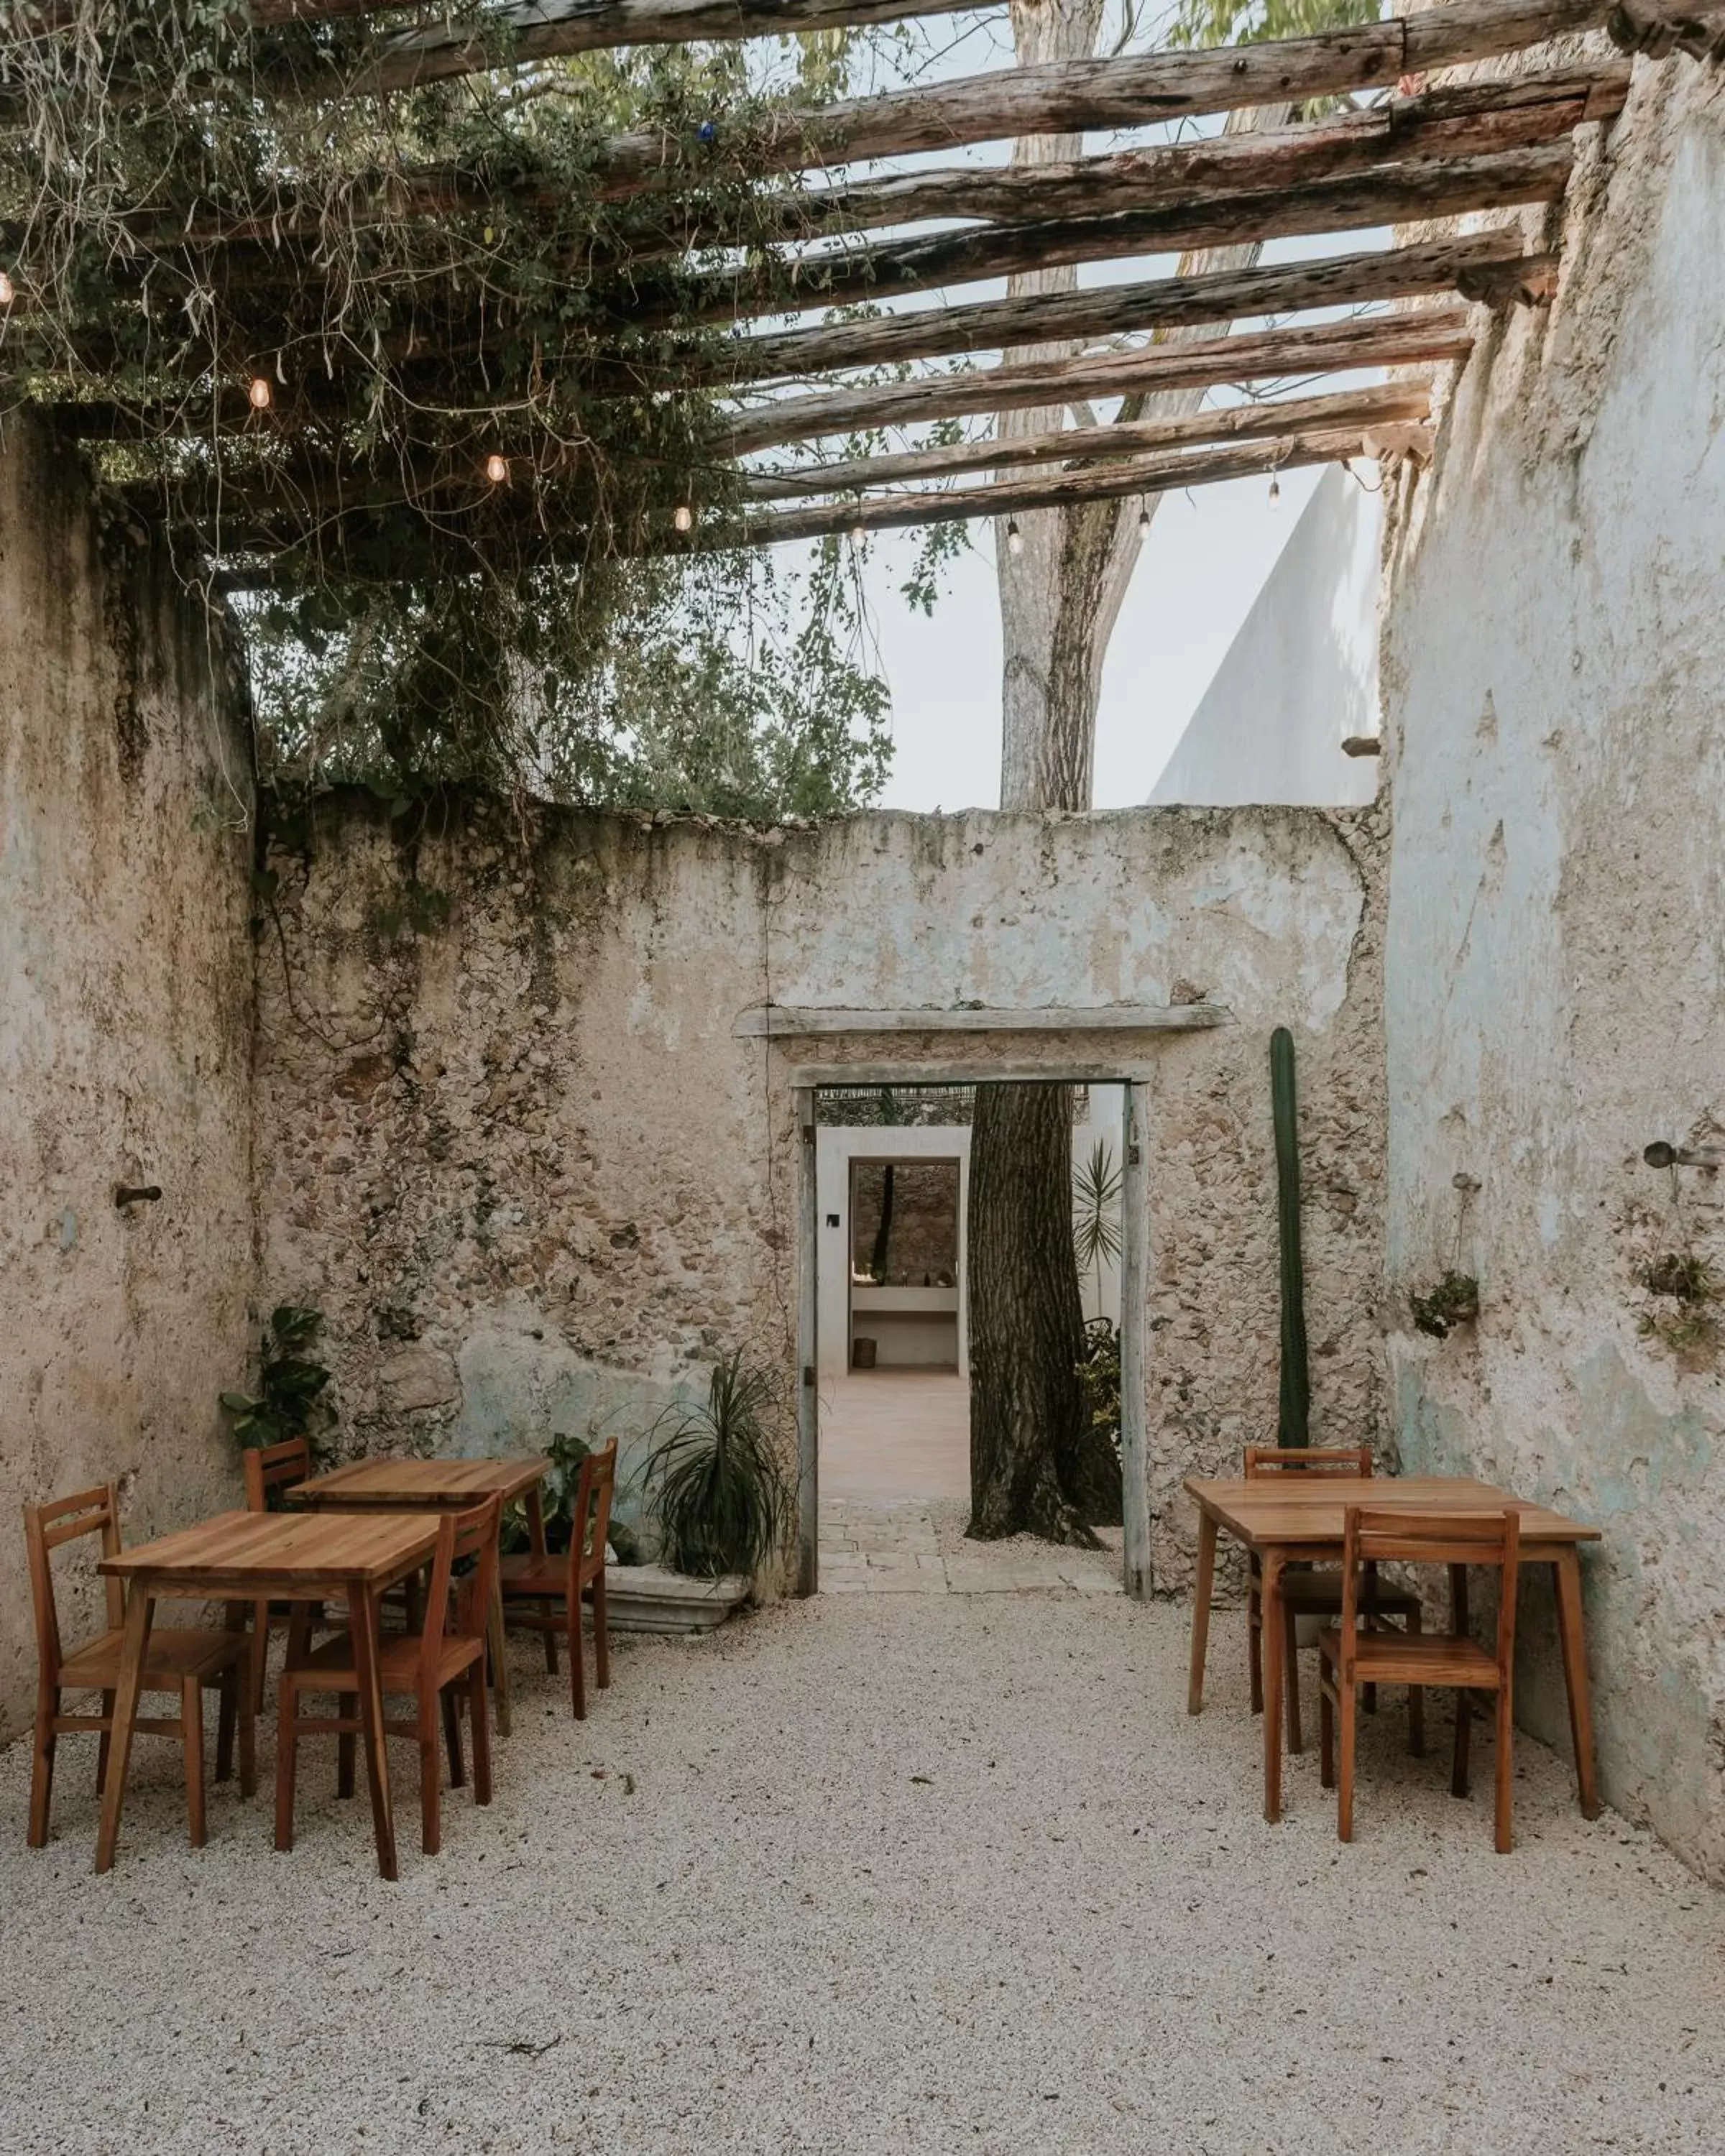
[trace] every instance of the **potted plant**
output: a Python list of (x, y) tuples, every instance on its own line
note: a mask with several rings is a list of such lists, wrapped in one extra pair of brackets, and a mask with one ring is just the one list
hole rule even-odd
[(661, 1438), (643, 1466), (643, 1480), (660, 1536), (660, 1563), (607, 1568), (607, 1594), (610, 1621), (622, 1629), (690, 1631), (712, 1630), (747, 1598), (755, 1578), (779, 1551), (789, 1504), (787, 1479), (773, 1440), (782, 1418), (779, 1390), (770, 1373), (747, 1364), (740, 1349), (712, 1370), (705, 1401), (670, 1409), (657, 1426)]

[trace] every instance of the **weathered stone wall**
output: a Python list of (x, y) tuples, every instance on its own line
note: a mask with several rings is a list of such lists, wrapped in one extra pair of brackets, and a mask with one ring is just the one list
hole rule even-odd
[[(127, 1537), (134, 1540), (233, 1502), (237, 1476), (215, 1395), (245, 1374), (253, 1248), (250, 1204), (249, 752), (218, 625), (182, 598), (161, 560), (123, 529), (101, 531), (64, 451), (12, 420), (0, 444), (0, 1736), (27, 1725), (34, 1686), (34, 1641), (17, 1507), (112, 1479), (121, 1483)], [(119, 1183), (161, 1185), (162, 1200), (117, 1209), (113, 1193)]]
[[(820, 829), (752, 836), (698, 824), (466, 808), (389, 823), (367, 802), (343, 798), (327, 810), (308, 859), (278, 859), (285, 943), (260, 961), (257, 1147), (267, 1292), (321, 1306), (351, 1442), (476, 1450), (645, 1416), (736, 1343), (791, 1370), (795, 1296), (795, 1150), (787, 1048), (734, 1037), (738, 1014), (763, 1002), (877, 1009), (1219, 999), (1237, 1023), (1157, 1041), (1150, 1177), (1155, 1270), (1150, 1378), (1161, 1579), (1178, 1584), (1190, 1552), (1179, 1475), (1221, 1466), (1275, 1425), (1277, 1286), (1266, 1040), (1276, 1023), (1293, 1027), (1301, 1053), (1317, 1425), (1327, 1435), (1373, 1435), (1382, 1409), (1378, 1317), (1382, 1254), (1381, 823), (1375, 812), (1146, 810), (1081, 818), (865, 816)], [(903, 1057), (951, 1054), (952, 1036), (894, 1035)], [(821, 1045), (836, 1062), (886, 1053), (878, 1038)], [(983, 1050), (993, 1062), (1024, 1052), (1023, 1039), (995, 1035)]]
[[(1725, 1267), (1725, 1218), (1717, 1174), (1651, 1172), (1640, 1157), (1651, 1139), (1717, 1143), (1725, 1131), (1725, 669), (1720, 561), (1725, 541), (1725, 85), (1684, 59), (1638, 66), (1629, 111), (1572, 186), (1561, 289), (1551, 313), (1512, 312), (1486, 331), (1443, 418), (1436, 464), (1399, 506), (1384, 666), (1394, 819), (1387, 1009), (1389, 1093), (1389, 1267), (1399, 1322), (1391, 1348), (1400, 1450), (1410, 1469), (1473, 1470), (1599, 1523), (1605, 1540), (1585, 1561), (1589, 1647), (1605, 1793), (1714, 1876), (1725, 1876), (1725, 1399), (1717, 1354), (1680, 1355), (1640, 1327), (1657, 1303), (1637, 1285), (1636, 1267), (1661, 1252), (1691, 1250)], [(1558, 1742), (1567, 1735), (1547, 1588), (1525, 1590), (1522, 1711)], [(1440, 1345), (1411, 1331), (1404, 1292), (1455, 1265), (1480, 1279), (1481, 1321)]]
[[(899, 1163), (893, 1168), (893, 1206), (888, 1236), (885, 1279), (891, 1284), (954, 1284), (958, 1264), (959, 1168), (954, 1161), (925, 1164)], [(886, 1164), (865, 1159), (853, 1168), (851, 1241), (853, 1270), (865, 1274), (870, 1266), (882, 1214)]]

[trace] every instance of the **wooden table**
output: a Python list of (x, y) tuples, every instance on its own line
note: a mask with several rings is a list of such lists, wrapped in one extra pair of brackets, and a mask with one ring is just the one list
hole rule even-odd
[(1579, 1544), (1599, 1539), (1599, 1531), (1478, 1481), (1462, 1478), (1374, 1478), (1364, 1483), (1338, 1478), (1289, 1475), (1252, 1480), (1187, 1478), (1183, 1487), (1199, 1507), (1200, 1523), (1189, 1691), (1189, 1712), (1200, 1712), (1218, 1532), (1224, 1529), (1258, 1556), (1262, 1572), (1265, 1817), (1272, 1823), (1281, 1817), (1284, 1661), (1281, 1574), (1290, 1561), (1341, 1561), (1345, 1507), (1360, 1503), (1375, 1511), (1427, 1512), (1440, 1508), (1517, 1512), (1521, 1517), (1521, 1563), (1552, 1564), (1555, 1576), (1558, 1623), (1581, 1806), (1585, 1817), (1599, 1812), (1583, 1624)]
[(234, 1512), (101, 1560), (99, 1569), (129, 1583), (109, 1768), (104, 1791), (95, 1870), (106, 1872), (114, 1861), (131, 1743), (155, 1599), (227, 1599), (239, 1605), (234, 1621), (244, 1625), (246, 1609), (260, 1599), (314, 1604), (339, 1595), (347, 1601), (359, 1678), (359, 1702), (380, 1871), (388, 1880), (398, 1875), (377, 1658), (379, 1603), (385, 1590), (420, 1569), (434, 1551), (438, 1527), (432, 1519), (402, 1513), (337, 1516)]
[[(551, 1464), (543, 1454), (529, 1454), (497, 1458), (375, 1458), (356, 1460), (296, 1486), (285, 1493), (290, 1502), (334, 1512), (443, 1512), (468, 1509), (497, 1496), (505, 1506), (526, 1496), (531, 1508), (537, 1504), (537, 1489)], [(494, 1691), (499, 1732), (508, 1736), (511, 1724), (500, 1576), (490, 1624)]]

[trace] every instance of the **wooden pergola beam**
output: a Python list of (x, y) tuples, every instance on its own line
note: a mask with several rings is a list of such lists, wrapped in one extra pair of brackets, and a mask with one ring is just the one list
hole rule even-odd
[(740, 338), (717, 356), (695, 348), (671, 360), (668, 372), (620, 356), (615, 362), (619, 387), (747, 382), (803, 377), (912, 360), (1301, 312), (1461, 290), (1468, 296), (1511, 298), (1549, 271), (1551, 257), (1524, 255), (1517, 234), (1497, 230), (1374, 252), (1022, 297)]
[(1430, 410), (1430, 380), (1401, 380), (1368, 388), (1330, 395), (1213, 408), (1171, 419), (1093, 424), (1024, 436), (999, 437), (920, 450), (749, 475), (746, 497), (761, 501), (855, 492), (905, 482), (947, 479), (961, 474), (1028, 466), (1069, 465), (1083, 459), (1152, 454), (1198, 445), (1320, 432), (1363, 435), (1384, 426), (1427, 419)]
[(780, 398), (737, 413), (720, 441), (721, 450), (737, 456), (771, 446), (875, 429), (900, 428), (979, 413), (1062, 406), (1079, 400), (1332, 374), (1368, 367), (1465, 360), (1472, 347), (1467, 307), (1454, 303), (1304, 327), (1244, 333), (1065, 359), (1008, 363), (985, 369), (947, 371), (915, 380)]
[[(1254, 475), (1269, 476), (1307, 465), (1350, 460), (1365, 454), (1363, 434), (1358, 431), (1284, 436), (1271, 443), (1244, 444), (1189, 454), (1127, 459), (1058, 475), (1043, 474), (978, 487), (892, 495), (756, 515), (744, 521), (740, 536), (719, 527), (680, 543), (717, 549), (733, 545), (763, 546), (852, 532), (866, 533), (999, 516), (1090, 501), (1131, 498)], [(659, 542), (662, 551), (675, 551), (669, 538)]]
[(1441, 9), (1296, 38), (1003, 69), (833, 105), (778, 111), (732, 136), (716, 121), (713, 142), (700, 145), (646, 130), (616, 136), (598, 154), (593, 172), (603, 192), (614, 198), (721, 156), (754, 177), (1024, 136), (1128, 128), (1271, 104), (1292, 103), (1373, 87), (1392, 87), (1402, 79), (1504, 54), (1603, 25), (1611, 0), (1453, 0)]
[(1286, 189), (1022, 226), (988, 227), (870, 245), (794, 265), (791, 290), (786, 291), (783, 269), (757, 270), (629, 309), (631, 322), (644, 328), (788, 313), (803, 309), (891, 299), (1075, 264), (1194, 251), (1286, 237), (1376, 228), (1559, 200), (1566, 189), (1574, 155), (1568, 137), (1534, 147), (1476, 158), (1393, 165), (1367, 173), (1344, 172)]

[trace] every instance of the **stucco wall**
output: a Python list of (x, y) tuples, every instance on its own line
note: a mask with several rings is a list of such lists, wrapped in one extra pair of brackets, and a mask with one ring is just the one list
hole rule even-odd
[[(1639, 1332), (1638, 1262), (1686, 1245), (1725, 1265), (1719, 1176), (1654, 1173), (1640, 1158), (1649, 1140), (1717, 1142), (1725, 1122), (1725, 89), (1680, 59), (1638, 69), (1629, 111), (1573, 187), (1561, 289), (1551, 313), (1511, 312), (1476, 350), (1442, 424), (1436, 465), (1401, 506), (1384, 665), (1395, 820), (1386, 1005), (1390, 1108), (1389, 1267), (1401, 1322), (1391, 1344), (1400, 1449), (1409, 1467), (1471, 1468), (1600, 1524), (1605, 1543), (1586, 1563), (1589, 1637), (1605, 1793), (1716, 1876), (1725, 1875), (1725, 1406), (1717, 1358), (1683, 1360)], [(1409, 1330), (1404, 1291), (1456, 1262), (1481, 1281), (1480, 1323), (1440, 1345)], [(1525, 1590), (1522, 1712), (1556, 1738), (1565, 1732), (1547, 1588)], [(1482, 1184), (1464, 1204), (1456, 1174)]]
[(1151, 792), (1152, 803), (1360, 805), (1374, 799), (1378, 783), (1376, 759), (1344, 756), (1340, 743), (1349, 736), (1375, 736), (1379, 731), (1378, 660), (1382, 498), (1342, 467), (1331, 467), (1317, 487)]
[[(1274, 1425), (1277, 1296), (1266, 1041), (1274, 1024), (1290, 1024), (1302, 1047), (1314, 1381), (1320, 1427), (1351, 1435), (1376, 1427), (1383, 1403), (1376, 1329), (1382, 1260), (1381, 824), (1373, 813), (1143, 811), (1078, 818), (869, 815), (817, 830), (752, 835), (700, 824), (464, 808), (389, 824), (373, 804), (347, 798), (330, 805), (307, 860), (278, 860), (286, 947), (260, 963), (258, 1115), (266, 1292), (320, 1303), (352, 1442), (481, 1450), (615, 1419), (636, 1427), (716, 1353), (741, 1342), (790, 1369), (795, 1303), (795, 1150), (787, 1048), (734, 1037), (738, 1014), (762, 1003), (875, 1009), (1219, 999), (1236, 1014), (1233, 1026), (1157, 1040), (1150, 1168), (1154, 1279), (1149, 1380), (1162, 1584), (1178, 1584), (1190, 1554), (1178, 1475), (1219, 1464)], [(900, 1055), (951, 1054), (952, 1036), (891, 1036)], [(878, 1038), (820, 1045), (834, 1060), (884, 1053)], [(989, 1037), (990, 1058), (1024, 1052), (1011, 1034)]]
[[(232, 1502), (237, 1477), (215, 1394), (245, 1375), (253, 1243), (249, 1203), (249, 754), (216, 631), (137, 535), (99, 529), (65, 453), (14, 421), (0, 440), (0, 1735), (26, 1722), (34, 1690), (34, 1642), (17, 1507), (114, 1478), (122, 1485), (127, 1537), (136, 1540)], [(116, 1209), (120, 1183), (161, 1185), (161, 1202)]]

